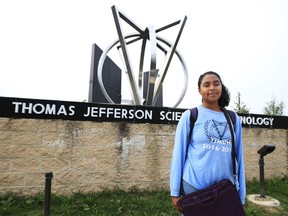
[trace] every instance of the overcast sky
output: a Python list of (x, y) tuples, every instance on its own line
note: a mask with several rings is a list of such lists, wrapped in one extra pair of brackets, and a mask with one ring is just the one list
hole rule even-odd
[[(124, 0), (119, 1), (107, 0), (103, 1), (95, 0), (51, 0), (47, 1), (39, 0), (1, 0), (0, 5), (0, 25), (1, 29), (0, 40), (0, 96), (56, 100), (71, 101), (83, 101), (88, 99), (88, 95), (92, 44), (96, 43), (104, 51), (117, 37), (111, 6), (115, 5), (143, 29), (150, 25), (158, 28), (183, 18), (186, 14), (188, 18), (177, 48), (183, 57), (187, 65), (189, 76), (189, 86), (185, 97), (179, 108), (187, 108), (195, 106), (201, 103), (196, 84), (200, 74), (210, 70), (218, 72), (231, 93), (231, 100), (230, 107), (233, 107), (238, 92), (240, 92), (242, 101), (249, 107), (251, 113), (262, 113), (266, 103), (274, 98), (285, 103), (284, 115), (288, 115), (288, 101), (286, 88), (288, 82), (288, 0), (282, 0), (183, 0), (176, 1), (168, 0), (146, 1)], [(164, 98), (164, 105), (177, 98), (183, 85), (181, 80), (177, 81), (179, 71), (172, 71), (169, 76), (176, 79), (172, 88), (170, 84), (168, 88), (175, 89), (168, 97)]]

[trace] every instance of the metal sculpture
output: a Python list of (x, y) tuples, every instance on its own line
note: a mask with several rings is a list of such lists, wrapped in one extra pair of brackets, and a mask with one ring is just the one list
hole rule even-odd
[[(185, 25), (187, 18), (186, 16), (182, 19), (161, 28), (155, 30), (153, 26), (149, 26), (143, 30), (129, 19), (129, 18), (116, 8), (116, 5), (111, 7), (119, 39), (115, 40), (102, 54), (99, 60), (97, 74), (101, 90), (109, 103), (115, 103), (110, 97), (105, 89), (102, 78), (102, 70), (105, 59), (108, 53), (113, 47), (117, 46), (118, 50), (122, 51), (122, 55), (123, 67), (126, 72), (130, 83), (132, 102), (135, 105), (145, 105), (154, 106), (158, 97), (163, 83), (174, 54), (177, 56), (182, 66), (184, 74), (184, 84), (180, 95), (177, 101), (173, 107), (177, 107), (179, 105), (186, 93), (188, 84), (188, 74), (186, 65), (182, 57), (176, 48)], [(142, 42), (138, 75), (138, 82), (136, 82), (135, 76), (129, 55), (128, 45), (140, 40), (142, 40)], [(147, 41), (150, 41), (150, 61), (149, 79), (145, 98), (143, 98), (143, 71), (145, 52)], [(160, 32), (176, 25), (180, 25), (179, 31), (173, 44), (156, 34)], [(157, 71), (156, 64), (157, 60), (157, 48), (165, 54), (164, 66)], [(138, 32), (136, 33), (125, 35), (123, 33), (123, 29), (121, 25), (120, 19), (124, 20), (128, 24), (134, 29)], [(164, 43), (167, 47), (163, 46)]]

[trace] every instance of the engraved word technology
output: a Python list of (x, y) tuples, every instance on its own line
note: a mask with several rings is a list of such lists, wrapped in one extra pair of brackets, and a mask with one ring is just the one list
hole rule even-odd
[[(176, 48), (185, 25), (187, 18), (186, 16), (182, 19), (155, 30), (152, 25), (143, 30), (133, 22), (125, 15), (114, 6), (112, 6), (112, 11), (119, 39), (113, 42), (102, 54), (99, 60), (97, 72), (100, 88), (108, 102), (114, 104), (114, 102), (108, 94), (104, 86), (102, 78), (102, 70), (105, 59), (109, 51), (116, 46), (119, 51), (123, 66), (123, 71), (125, 71), (130, 84), (130, 91), (132, 99), (131, 103), (134, 105), (144, 105), (155, 106), (158, 97), (174, 54), (177, 56), (182, 66), (184, 74), (184, 85), (178, 85), (183, 87), (179, 97), (173, 107), (177, 107), (179, 105), (186, 93), (188, 84), (188, 74), (186, 65), (182, 57)], [(140, 40), (142, 40), (142, 44), (140, 53), (139, 70), (137, 75), (134, 71), (129, 53), (128, 45)], [(158, 35), (158, 33), (176, 25), (180, 26), (179, 31), (173, 44)], [(149, 64), (147, 89), (145, 98), (143, 95), (143, 86), (144, 78), (143, 74), (144, 62)], [(135, 33), (124, 35), (120, 20), (121, 19), (124, 21), (137, 32)], [(163, 66), (158, 69), (156, 68), (157, 58), (157, 50), (162, 51), (165, 55), (165, 59), (163, 62)], [(149, 49), (150, 55), (145, 52), (147, 42), (150, 43)], [(144, 59), (148, 56), (148, 60)], [(138, 77), (138, 82), (135, 81)]]

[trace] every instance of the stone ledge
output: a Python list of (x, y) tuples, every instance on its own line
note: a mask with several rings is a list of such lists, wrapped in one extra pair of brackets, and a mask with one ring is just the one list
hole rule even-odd
[(262, 197), (258, 194), (250, 194), (252, 195), (248, 195), (247, 198), (249, 201), (255, 204), (260, 205), (271, 207), (276, 207), (280, 206), (280, 202), (277, 200), (268, 196)]

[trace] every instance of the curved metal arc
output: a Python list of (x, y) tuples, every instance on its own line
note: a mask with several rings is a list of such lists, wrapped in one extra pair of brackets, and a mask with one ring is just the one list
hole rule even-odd
[[(108, 53), (111, 49), (119, 43), (119, 41), (118, 39), (116, 40), (110, 44), (107, 48), (102, 54), (99, 60), (98, 64), (97, 75), (100, 87), (101, 90), (108, 102), (115, 104), (115, 102), (111, 99), (104, 86), (103, 80), (102, 77), (102, 72), (104, 63)], [(139, 37), (139, 34), (130, 34), (125, 37), (126, 39), (128, 38), (135, 37)]]
[[(130, 41), (126, 41), (127, 46), (128, 45), (143, 39), (143, 35), (142, 37), (141, 34), (136, 34), (140, 36)], [(121, 45), (117, 46), (117, 49), (120, 49), (121, 47)]]
[[(101, 91), (103, 92), (104, 96), (110, 103), (115, 104), (115, 102), (111, 99), (104, 86), (102, 77), (102, 73), (104, 62), (107, 56), (107, 55), (112, 48), (118, 44), (119, 44), (119, 40), (117, 39), (109, 45), (105, 51), (102, 54), (99, 60), (97, 73), (98, 77), (98, 79)], [(176, 50), (175, 53), (176, 55), (179, 59), (182, 65), (184, 73), (184, 85), (181, 93), (179, 98), (173, 107), (177, 107), (180, 104), (184, 97), (186, 93), (188, 85), (188, 72), (187, 67), (184, 60), (180, 53)], [(158, 40), (160, 41), (169, 47), (173, 46), (171, 44), (171, 43), (159, 36), (157, 36), (156, 38), (156, 42)], [(132, 34), (125, 36), (126, 39), (134, 37), (139, 37), (139, 34)]]

